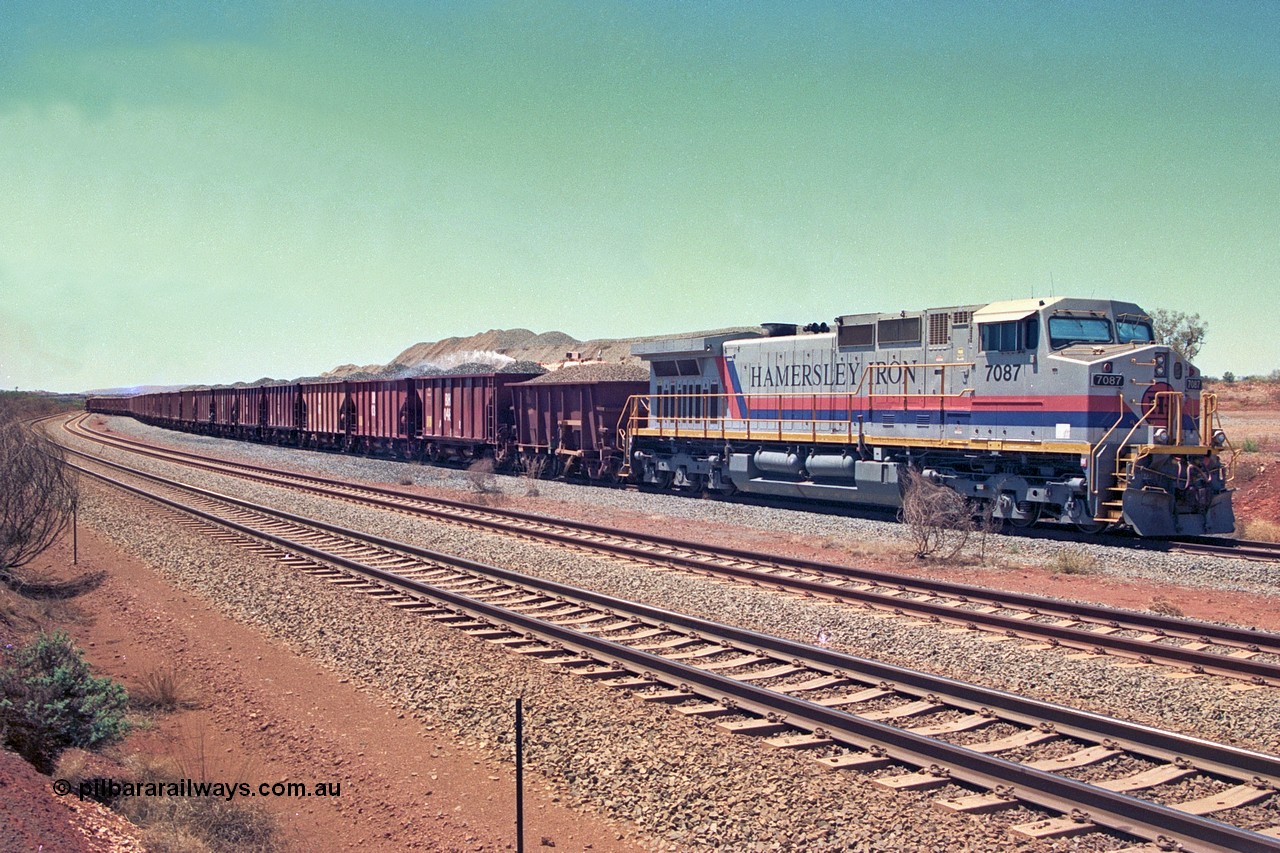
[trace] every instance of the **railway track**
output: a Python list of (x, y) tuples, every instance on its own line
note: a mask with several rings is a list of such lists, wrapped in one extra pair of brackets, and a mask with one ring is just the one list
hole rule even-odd
[(1280, 543), (1250, 540), (1224, 540), (1211, 537), (1195, 537), (1169, 541), (1166, 548), (1152, 542), (1153, 549), (1193, 554), (1200, 554), (1270, 562), (1280, 561)]
[(981, 630), (1092, 655), (1111, 655), (1139, 663), (1171, 666), (1191, 675), (1216, 675), (1264, 686), (1280, 686), (1280, 634), (1097, 605), (1064, 602), (1040, 596), (990, 590), (972, 586), (695, 543), (674, 538), (619, 531), (603, 526), (369, 486), (358, 486), (326, 478), (241, 463), (226, 462), (118, 437), (106, 437), (82, 426), (66, 428), (92, 440), (199, 469), (499, 533), (737, 581), (802, 596), (817, 597), (975, 631)]
[[(876, 784), (892, 790), (941, 788), (953, 783), (978, 790), (936, 801), (938, 808), (984, 813), (1026, 803), (1059, 815), (1012, 827), (1015, 833), (1034, 838), (1106, 830), (1163, 846), (1135, 848), (1234, 851), (1280, 850), (1280, 758), (1201, 740), (823, 649), (536, 578), (300, 517), (91, 457), (78, 468), (104, 482), (256, 543), (254, 547), (292, 566), (526, 656), (558, 665), (648, 703), (663, 703), (690, 717), (713, 718), (724, 732), (762, 737), (775, 749), (806, 750), (820, 768), (877, 772)], [(124, 474), (132, 483), (95, 470), (106, 467)]]

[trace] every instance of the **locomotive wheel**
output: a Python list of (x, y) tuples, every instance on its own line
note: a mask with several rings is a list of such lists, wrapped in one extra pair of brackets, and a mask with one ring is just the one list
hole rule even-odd
[(1088, 534), (1095, 534), (1100, 532), (1111, 526), (1106, 522), (1092, 520), (1087, 521), (1075, 521), (1074, 524), (1078, 530)]
[(1010, 525), (1016, 528), (1029, 528), (1038, 522), (1041, 516), (1042, 508), (1042, 504), (1038, 503), (1031, 504), (1034, 508), (1032, 512), (1024, 518), (1016, 518), (1010, 517), (1008, 521)]

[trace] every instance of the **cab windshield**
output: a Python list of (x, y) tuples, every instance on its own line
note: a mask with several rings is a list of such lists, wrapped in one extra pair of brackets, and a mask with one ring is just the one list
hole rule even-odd
[(1117, 319), (1116, 324), (1116, 330), (1118, 342), (1123, 343), (1137, 342), (1148, 343), (1153, 341), (1153, 335), (1151, 325), (1144, 321), (1129, 321)]
[(1048, 325), (1051, 348), (1058, 349), (1077, 343), (1112, 343), (1111, 323), (1106, 319), (1087, 317), (1055, 316), (1049, 318)]

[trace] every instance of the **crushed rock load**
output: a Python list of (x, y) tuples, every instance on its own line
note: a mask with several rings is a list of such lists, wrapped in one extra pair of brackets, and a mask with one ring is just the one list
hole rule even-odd
[(480, 362), (467, 362), (438, 372), (445, 375), (496, 374), (544, 374), (546, 369), (533, 362), (510, 362), (497, 366)]
[(634, 381), (647, 382), (649, 378), (649, 371), (646, 365), (626, 364), (596, 363), (594, 364), (570, 365), (542, 375), (529, 381), (529, 383), (569, 383), (623, 381)]

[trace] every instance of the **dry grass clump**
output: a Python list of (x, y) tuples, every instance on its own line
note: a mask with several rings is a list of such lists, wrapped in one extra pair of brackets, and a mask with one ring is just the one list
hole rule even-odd
[(523, 475), (529, 481), (525, 492), (525, 497), (537, 497), (541, 494), (537, 482), (543, 478), (547, 470), (548, 464), (548, 458), (537, 456), (539, 457), (530, 457), (526, 460)]
[(275, 819), (261, 807), (244, 801), (229, 800), (219, 797), (144, 797), (121, 798), (114, 804), (117, 811), (144, 830), (143, 837), (147, 850), (153, 853), (239, 853), (274, 853), (282, 848)]
[[(143, 840), (150, 853), (274, 853), (284, 848), (276, 820), (262, 806), (239, 796), (143, 796), (119, 798), (108, 805), (144, 830)], [(238, 785), (243, 782), (253, 783), (243, 766), (236, 772), (227, 772), (213, 767), (206, 753), (203, 735), (198, 735), (193, 742), (178, 744), (172, 753), (165, 755), (135, 755), (129, 761), (135, 779), (159, 782), (180, 782), (185, 779)]]
[(142, 677), (139, 683), (129, 694), (135, 708), (146, 711), (169, 712), (197, 707), (197, 702), (188, 680), (173, 664), (166, 668), (149, 670)]
[(1093, 573), (1097, 567), (1097, 560), (1092, 555), (1081, 552), (1063, 550), (1054, 555), (1049, 561), (1048, 566), (1051, 573), (1056, 574), (1063, 574), (1076, 575)]
[(1280, 524), (1268, 520), (1256, 519), (1254, 520), (1247, 520), (1239, 523), (1238, 528), (1240, 538), (1253, 541), (1280, 542)]
[(1149, 609), (1153, 612), (1166, 616), (1180, 618), (1186, 616), (1181, 608), (1167, 598), (1161, 595), (1157, 595), (1153, 599)]

